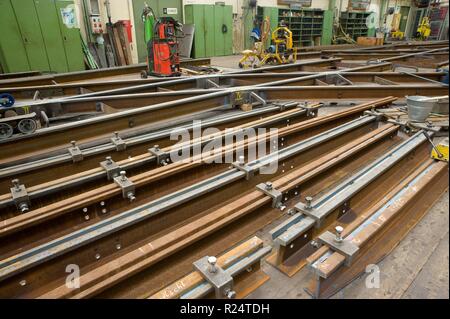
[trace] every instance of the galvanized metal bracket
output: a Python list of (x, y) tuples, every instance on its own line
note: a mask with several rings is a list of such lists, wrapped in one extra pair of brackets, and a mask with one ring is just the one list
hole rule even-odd
[(252, 100), (255, 100), (265, 106), (267, 105), (267, 101), (262, 97), (255, 92), (253, 91), (239, 91), (235, 92), (232, 92), (230, 97), (231, 103), (233, 107), (240, 106), (246, 104), (252, 104)]
[(120, 137), (118, 132), (115, 132), (113, 138), (111, 138), (111, 141), (116, 148), (117, 151), (125, 151), (127, 146), (125, 141)]
[(109, 157), (105, 159), (107, 160), (100, 163), (100, 166), (106, 171), (108, 180), (112, 180), (120, 175), (121, 167), (114, 161)]
[(242, 164), (238, 162), (234, 162), (233, 164), (232, 162), (232, 166), (237, 169), (245, 173), (246, 175), (246, 180), (250, 180), (254, 175), (254, 169), (246, 164)]
[(68, 150), (72, 158), (73, 163), (79, 162), (83, 160), (84, 158), (83, 154), (81, 150), (76, 144), (76, 142), (72, 141), (71, 143), (72, 145)]
[(221, 299), (228, 297), (229, 299), (231, 293), (233, 293), (233, 280), (232, 276), (225, 271), (220, 267), (216, 265), (212, 265), (209, 261), (210, 257), (206, 256), (195, 262), (193, 264), (195, 270), (199, 271), (203, 278), (207, 281), (214, 287), (215, 291), (216, 298)]
[(26, 188), (24, 184), (20, 184), (19, 180), (17, 179), (16, 179), (12, 181), (14, 187), (10, 188), (12, 198), (15, 204), (19, 211), (23, 213), (28, 211), (30, 206), (30, 201), (28, 193)]
[(122, 189), (122, 194), (124, 199), (129, 199), (131, 202), (135, 200), (135, 187), (134, 183), (127, 178), (124, 171), (120, 171), (120, 176), (114, 178), (114, 182)]
[(345, 261), (346, 266), (350, 266), (353, 258), (359, 251), (359, 247), (354, 244), (348, 240), (336, 241), (336, 235), (328, 231), (318, 237), (319, 242), (326, 245), (335, 251), (345, 256), (346, 260)]
[(265, 194), (271, 197), (272, 199), (272, 206), (273, 208), (277, 208), (281, 205), (282, 199), (282, 192), (274, 188), (270, 182), (266, 183), (262, 183), (257, 185), (256, 188)]
[(167, 153), (163, 151), (158, 147), (160, 146), (153, 146), (155, 147), (151, 148), (148, 150), (150, 154), (156, 157), (156, 162), (157, 160), (158, 165), (167, 165), (170, 161), (170, 153)]

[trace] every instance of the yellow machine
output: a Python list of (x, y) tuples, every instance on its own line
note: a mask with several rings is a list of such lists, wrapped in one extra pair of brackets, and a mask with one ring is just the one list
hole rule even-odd
[(429, 17), (425, 16), (422, 20), (417, 30), (416, 36), (421, 40), (425, 40), (429, 37), (431, 33), (431, 29)]
[(440, 143), (434, 147), (433, 147), (431, 155), (432, 158), (438, 160), (442, 161), (449, 162), (449, 138), (446, 138)]
[(266, 64), (282, 64), (291, 63), (297, 60), (297, 48), (294, 49), (292, 32), (285, 26), (280, 26), (272, 32), (271, 37), (272, 43), (268, 49), (264, 49), (264, 44), (265, 40), (263, 36), (262, 41), (255, 43), (253, 50), (246, 50), (242, 52), (243, 57), (239, 62), (239, 68), (250, 67), (260, 67)]
[(397, 40), (403, 40), (404, 38), (404, 32), (400, 31), (395, 31), (391, 32), (391, 38)]

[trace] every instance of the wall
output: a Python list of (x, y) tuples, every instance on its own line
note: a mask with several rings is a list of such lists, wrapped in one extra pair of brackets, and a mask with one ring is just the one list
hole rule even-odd
[[(132, 0), (110, 0), (112, 21), (113, 23), (119, 20), (130, 20), (133, 26), (132, 31), (133, 42), (131, 44), (131, 48), (133, 63), (138, 63), (138, 57), (136, 43), (136, 35), (135, 30), (134, 21), (134, 17), (132, 7)], [(83, 18), (81, 14), (83, 6), (82, 5), (82, 0), (74, 0), (75, 3), (78, 10), (78, 18), (82, 35), (85, 40), (86, 38), (85, 27)], [(106, 9), (104, 4), (105, 0), (98, 0), (99, 4), (100, 13), (102, 21), (105, 25), (108, 20)]]

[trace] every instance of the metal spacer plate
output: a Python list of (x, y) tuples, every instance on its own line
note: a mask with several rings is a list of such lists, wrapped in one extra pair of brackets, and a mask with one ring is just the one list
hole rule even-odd
[(68, 150), (72, 158), (72, 160), (74, 163), (82, 161), (84, 157), (82, 152), (78, 146), (74, 146), (76, 147), (70, 147)]
[(123, 198), (128, 199), (128, 195), (131, 191), (134, 195), (135, 190), (135, 186), (133, 182), (131, 181), (126, 177), (123, 180), (122, 176), (119, 176), (114, 178), (114, 182), (122, 189)]
[(256, 188), (272, 198), (272, 207), (277, 208), (280, 203), (281, 203), (282, 199), (282, 193), (279, 191), (273, 188), (272, 188), (269, 190), (267, 189), (266, 184), (262, 183), (256, 186)]
[(119, 137), (114, 137), (110, 139), (112, 140), (111, 141), (115, 146), (117, 151), (122, 151), (126, 150), (127, 145), (123, 139)]
[(254, 176), (254, 169), (247, 165), (246, 164), (242, 165), (238, 162), (234, 162), (236, 163), (232, 163), (232, 166), (237, 169), (246, 173), (246, 180), (248, 180), (252, 177)]
[(357, 253), (359, 251), (359, 247), (352, 243), (351, 241), (345, 240), (339, 243), (335, 241), (336, 235), (328, 231), (319, 236), (319, 241), (324, 244), (328, 246), (333, 250), (345, 256), (346, 260), (345, 265), (350, 266), (353, 258)]
[(233, 286), (233, 278), (219, 266), (215, 265), (216, 271), (213, 273), (209, 271), (209, 266), (208, 260), (209, 256), (206, 256), (193, 263), (194, 268), (201, 273), (202, 277), (210, 283), (215, 289), (216, 294), (216, 298), (220, 298), (221, 299), (225, 297), (227, 290), (231, 290)]
[(100, 166), (106, 171), (108, 180), (111, 180), (118, 176), (121, 170), (121, 168), (117, 163), (112, 160), (110, 161), (104, 161), (100, 163)]
[(162, 165), (164, 161), (165, 161), (170, 158), (170, 153), (167, 153), (158, 148), (157, 149), (153, 147), (148, 150), (150, 154), (156, 157), (156, 162), (157, 160), (158, 165)]

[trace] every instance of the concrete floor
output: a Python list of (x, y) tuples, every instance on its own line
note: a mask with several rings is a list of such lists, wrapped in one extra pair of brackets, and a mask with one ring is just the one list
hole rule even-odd
[[(358, 299), (377, 298), (398, 298), (411, 299), (430, 298), (449, 299), (449, 195), (448, 190), (427, 214), (393, 251), (393, 252), (378, 264), (380, 271), (380, 288), (368, 289), (365, 284), (366, 274), (356, 279), (332, 298), (354, 298)], [(248, 298), (294, 298), (303, 299), (311, 297), (304, 290), (307, 282), (311, 275), (307, 269), (303, 269), (291, 278), (288, 277), (267, 263), (263, 262), (263, 270), (271, 277), (269, 281), (252, 293)], [(212, 57), (211, 65), (226, 69), (236, 69), (241, 56)], [(269, 243), (267, 232), (275, 226), (271, 225), (257, 235)], [(335, 112), (343, 108), (339, 107), (332, 110)]]

